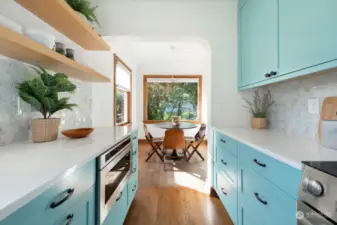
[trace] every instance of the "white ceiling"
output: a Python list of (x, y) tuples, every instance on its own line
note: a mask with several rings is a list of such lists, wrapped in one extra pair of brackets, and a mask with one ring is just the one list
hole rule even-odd
[(108, 38), (104, 38), (111, 46), (117, 52), (126, 52), (134, 58), (139, 63), (143, 62), (158, 61), (199, 61), (207, 59), (211, 55), (200, 43), (192, 41), (147, 41), (133, 40), (127, 39), (115, 41)]

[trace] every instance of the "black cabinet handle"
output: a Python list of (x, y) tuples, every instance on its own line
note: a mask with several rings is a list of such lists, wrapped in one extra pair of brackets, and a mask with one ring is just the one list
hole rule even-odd
[(132, 154), (132, 155), (136, 155), (137, 151), (133, 151)]
[(270, 74), (270, 76), (274, 76), (278, 74), (277, 73), (276, 71), (271, 71)]
[(227, 195), (227, 193), (224, 188), (221, 188), (222, 193), (225, 195)]
[(123, 194), (123, 192), (120, 192), (119, 196), (117, 197), (116, 202), (120, 200)]
[(222, 139), (220, 139), (221, 142), (226, 143), (226, 141)]
[(73, 195), (74, 191), (74, 189), (68, 189), (66, 192), (67, 194), (63, 199), (58, 202), (52, 202), (52, 205), (51, 203), (50, 208), (55, 208), (59, 206), (65, 202)]
[(271, 77), (271, 74), (270, 73), (266, 73), (265, 76), (267, 78)]
[(225, 165), (227, 165), (227, 161), (226, 163), (222, 158), (221, 162)]
[(254, 194), (257, 200), (263, 204), (266, 205), (268, 204), (268, 202), (264, 200), (262, 200), (257, 192), (254, 192)]
[(74, 214), (69, 214), (66, 219), (67, 221), (68, 222), (64, 225), (70, 225), (72, 223), (74, 216)]
[(256, 159), (254, 159), (253, 162), (260, 166), (265, 168), (266, 166), (266, 164), (260, 162)]
[(133, 140), (136, 140), (137, 138), (137, 136), (135, 136), (134, 135)]
[(133, 189), (132, 190), (133, 193), (136, 189), (137, 187), (137, 185), (134, 185)]
[(135, 173), (137, 169), (135, 168), (133, 168), (132, 171), (132, 173)]

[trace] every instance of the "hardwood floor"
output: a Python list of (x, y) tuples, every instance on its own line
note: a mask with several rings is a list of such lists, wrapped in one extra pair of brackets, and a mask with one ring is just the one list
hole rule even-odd
[(198, 156), (193, 156), (190, 163), (183, 162), (179, 162), (175, 165), (165, 165), (161, 163), (158, 157), (154, 155), (147, 164), (145, 159), (150, 148), (147, 144), (139, 143), (139, 189), (133, 202), (124, 225), (233, 225), (228, 215), (218, 199), (209, 196), (209, 192), (210, 188), (207, 184), (207, 149), (206, 145), (202, 146), (201, 151), (206, 160), (202, 162)]

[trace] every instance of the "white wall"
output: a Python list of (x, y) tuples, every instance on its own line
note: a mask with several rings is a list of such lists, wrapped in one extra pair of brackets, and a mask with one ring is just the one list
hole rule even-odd
[[(202, 75), (202, 98), (203, 102), (202, 109), (202, 121), (207, 124), (208, 121), (207, 110), (209, 108), (208, 99), (210, 83), (209, 80), (211, 74), (210, 67), (210, 59), (206, 59), (204, 60), (195, 60), (163, 61), (155, 61), (147, 62), (139, 64), (138, 68), (137, 81), (137, 110), (138, 108), (137, 119), (138, 124), (141, 128), (143, 125), (143, 76), (146, 75)], [(164, 130), (157, 128), (153, 125), (149, 124), (148, 126), (151, 133), (154, 137), (160, 137), (164, 136)], [(189, 130), (184, 130), (186, 136), (192, 136), (196, 133), (198, 129), (193, 129)], [(140, 129), (139, 136), (141, 139), (145, 139), (143, 129)]]

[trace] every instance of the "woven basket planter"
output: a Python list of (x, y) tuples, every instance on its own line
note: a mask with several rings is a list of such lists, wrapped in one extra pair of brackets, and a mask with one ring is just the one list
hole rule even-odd
[(257, 129), (266, 129), (267, 125), (267, 119), (265, 118), (252, 118), (251, 122), (252, 126), (252, 128)]
[(60, 118), (52, 118), (50, 119), (33, 119), (32, 122), (32, 138), (33, 142), (47, 142), (56, 140), (58, 136), (58, 132), (60, 123)]

